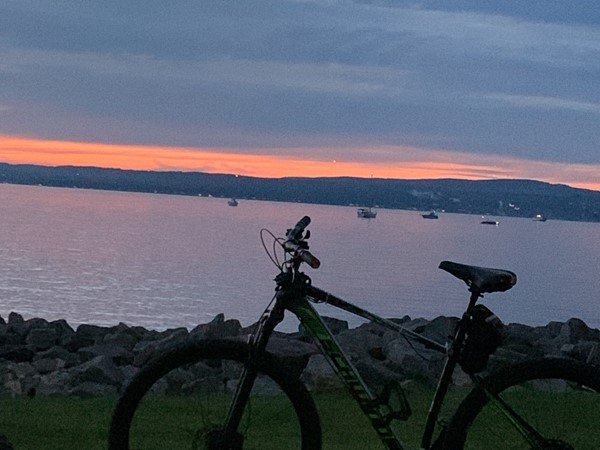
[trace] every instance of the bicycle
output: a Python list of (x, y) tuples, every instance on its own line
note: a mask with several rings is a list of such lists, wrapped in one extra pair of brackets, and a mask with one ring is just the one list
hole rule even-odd
[[(313, 285), (309, 276), (299, 269), (304, 263), (316, 270), (321, 263), (308, 249), (310, 217), (305, 216), (280, 239), (266, 230), (273, 238), (273, 260), (279, 268), (274, 297), (246, 342), (239, 339), (203, 339), (178, 345), (158, 357), (140, 370), (125, 389), (114, 408), (109, 435), (110, 450), (126, 450), (151, 447), (163, 432), (158, 432), (138, 448), (131, 435), (134, 430), (133, 419), (144, 421), (147, 413), (139, 411), (142, 400), (152, 402), (168, 389), (163, 382), (165, 376), (175, 377), (194, 401), (213, 400), (210, 404), (198, 403), (198, 419), (192, 418), (189, 425), (183, 424), (185, 417), (167, 425), (167, 431), (175, 431), (181, 439), (190, 438), (186, 448), (221, 449), (275, 448), (317, 450), (322, 447), (321, 424), (315, 403), (305, 385), (266, 348), (286, 310), (294, 314), (330, 364), (373, 427), (386, 450), (404, 450), (405, 446), (396, 434), (393, 424), (410, 416), (410, 408), (402, 387), (393, 382), (377, 395), (365, 384), (359, 373), (342, 350), (313, 303), (324, 303), (371, 321), (444, 355), (445, 361), (424, 425), (420, 446), (420, 450), (441, 450), (510, 448), (555, 450), (600, 448), (600, 437), (592, 426), (600, 425), (600, 371), (596, 367), (578, 361), (556, 358), (545, 358), (515, 363), (485, 375), (480, 374), (502, 336), (491, 310), (476, 302), (485, 294), (506, 291), (516, 284), (516, 276), (512, 271), (479, 267), (444, 261), (439, 266), (467, 284), (470, 295), (468, 305), (447, 343), (438, 342), (350, 303)], [(458, 365), (470, 378), (473, 386), (449, 421), (443, 421), (439, 415)], [(283, 407), (292, 408), (298, 423), (292, 432), (294, 441), (275, 439), (294, 424), (283, 413)], [(275, 424), (269, 425), (258, 411), (263, 406), (276, 418)], [(553, 416), (564, 410), (567, 423), (547, 423)], [(179, 448), (180, 442), (170, 441), (154, 448)], [(275, 249), (282, 246), (285, 258), (279, 263)], [(171, 413), (164, 410), (159, 421), (168, 421)], [(254, 396), (254, 390), (266, 388), (267, 394)], [(498, 434), (491, 434), (488, 426), (499, 427)], [(259, 431), (253, 436), (250, 427), (256, 424)], [(514, 433), (514, 448), (509, 441), (509, 433)], [(525, 399), (525, 408), (515, 405)], [(204, 415), (214, 409), (218, 411), (211, 416)], [(579, 425), (585, 427), (583, 432), (574, 429)], [(142, 427), (142, 434), (150, 432)], [(283, 397), (289, 402), (282, 405)]]

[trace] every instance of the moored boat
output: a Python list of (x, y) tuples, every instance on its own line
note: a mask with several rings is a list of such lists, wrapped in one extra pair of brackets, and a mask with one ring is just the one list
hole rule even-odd
[(483, 219), (480, 223), (483, 225), (494, 225), (496, 226), (500, 223), (496, 220), (487, 219), (484, 217), (481, 218)]
[(533, 217), (533, 221), (542, 222), (544, 222), (548, 219), (540, 214), (537, 214)]
[(422, 214), (422, 217), (425, 219), (438, 219), (439, 217), (435, 211), (433, 210), (427, 214)]
[(238, 202), (235, 198), (233, 198), (228, 201), (228, 205), (233, 207), (237, 207), (239, 203)]
[(376, 218), (377, 214), (377, 212), (375, 211), (371, 211), (373, 210), (369, 207), (370, 208), (358, 208), (357, 211), (357, 217), (362, 218), (372, 219)]

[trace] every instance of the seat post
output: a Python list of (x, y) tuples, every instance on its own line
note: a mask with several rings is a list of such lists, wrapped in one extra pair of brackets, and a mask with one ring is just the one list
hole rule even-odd
[(483, 297), (483, 294), (478, 290), (472, 288), (474, 287), (470, 287), (468, 292), (471, 292), (469, 303), (467, 310), (468, 311), (470, 311), (475, 305), (479, 298)]

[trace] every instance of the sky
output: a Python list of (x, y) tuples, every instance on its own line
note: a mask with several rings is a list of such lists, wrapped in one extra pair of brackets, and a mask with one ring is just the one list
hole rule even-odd
[(0, 4), (0, 162), (54, 165), (79, 165), (136, 169), (198, 171), (272, 177), (295, 176), (347, 176), (393, 178), (460, 178), (467, 179), (528, 178), (600, 191), (600, 8), (596, 1), (398, 0), (192, 0), (65, 1), (3, 0)]

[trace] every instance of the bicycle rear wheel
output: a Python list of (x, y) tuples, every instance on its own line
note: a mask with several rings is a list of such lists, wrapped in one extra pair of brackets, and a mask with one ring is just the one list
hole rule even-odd
[[(118, 401), (112, 416), (109, 438), (109, 450), (190, 449), (220, 449), (210, 442), (221, 430), (241, 372), (248, 358), (250, 347), (242, 342), (227, 340), (202, 340), (178, 346), (151, 362), (135, 376)], [(258, 360), (258, 374), (232, 449), (290, 449), (317, 450), (321, 448), (321, 434), (319, 418), (313, 400), (303, 384), (283, 370), (277, 358), (267, 353)]]
[(483, 379), (482, 383), (489, 392), (496, 394), (544, 438), (536, 443), (527, 440), (519, 430), (480, 388), (474, 388), (461, 404), (449, 425), (443, 447), (448, 450), (499, 449), (505, 450), (518, 449), (570, 450), (575, 449), (595, 450), (600, 449), (600, 373), (598, 368), (573, 361), (555, 358), (546, 358), (538, 360), (528, 361), (504, 368)]

